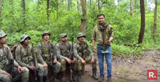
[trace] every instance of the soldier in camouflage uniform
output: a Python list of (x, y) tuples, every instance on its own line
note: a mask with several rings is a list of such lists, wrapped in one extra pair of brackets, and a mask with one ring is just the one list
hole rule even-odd
[[(12, 56), (10, 48), (6, 45), (4, 45), (6, 42), (7, 41), (6, 36), (7, 36), (5, 32), (2, 30), (0, 30), (0, 81), (5, 82), (11, 82), (12, 77), (9, 73), (5, 71), (6, 67), (9, 63), (10, 60), (13, 59), (13, 56)], [(18, 65), (18, 64), (14, 59), (14, 65), (19, 68), (18, 69), (17, 71), (20, 73), (21, 73), (21, 78), (22, 82), (28, 82), (29, 75), (29, 71), (26, 67), (22, 67)]]
[[(56, 76), (59, 71), (60, 71), (61, 67), (60, 61), (59, 63), (57, 60), (57, 53), (56, 46), (54, 46), (54, 44), (49, 41), (49, 38), (51, 34), (49, 32), (45, 31), (45, 33), (44, 31), (42, 35), (43, 41), (38, 44), (37, 49), (38, 59), (41, 64), (43, 64), (44, 67), (48, 67), (48, 66), (52, 68), (50, 69), (53, 69), (54, 74), (55, 78), (54, 76), (54, 82), (58, 81), (57, 80), (57, 77)], [(48, 71), (45, 72), (48, 74)]]
[(87, 43), (84, 41), (86, 36), (82, 33), (78, 33), (77, 37), (78, 41), (74, 44), (74, 52), (75, 56), (80, 60), (77, 62), (77, 66), (76, 64), (78, 71), (78, 81), (81, 82), (82, 82), (81, 75), (82, 66), (83, 66), (87, 63), (91, 63), (92, 65), (92, 70), (93, 72), (92, 77), (97, 80), (98, 79), (96, 75), (97, 68), (96, 67), (96, 60), (94, 56), (94, 54)]
[[(67, 63), (70, 64), (75, 62), (73, 61), (77, 59), (74, 58), (74, 60), (69, 59), (71, 58), (71, 54), (72, 50), (71, 52), (72, 48), (72, 44), (67, 41), (67, 37), (66, 33), (62, 33), (60, 36), (61, 41), (59, 43), (58, 42), (56, 46), (57, 50), (58, 58), (61, 64), (62, 65), (61, 70), (63, 74), (62, 78), (62, 82), (65, 82), (65, 75), (66, 65)], [(75, 80), (74, 76), (75, 77), (76, 76), (72, 75), (74, 77), (70, 77), (73, 78), (74, 82)], [(75, 70), (73, 68), (73, 74), (75, 74)]]
[[(21, 66), (26, 67), (33, 72), (35, 70), (39, 71), (38, 72), (39, 78), (39, 82), (43, 82), (43, 78), (47, 76), (47, 73), (46, 75), (45, 70), (47, 70), (47, 68), (45, 67), (43, 67), (43, 65), (38, 63), (37, 66), (34, 66), (32, 52), (31, 53), (32, 46), (29, 45), (29, 42), (31, 38), (27, 35), (25, 34), (24, 33), (21, 37), (20, 43), (22, 44), (20, 45), (16, 48), (16, 49), (15, 53), (17, 62), (21, 65)], [(47, 82), (47, 80), (46, 78), (44, 82)], [(37, 61), (36, 62), (37, 64)]]

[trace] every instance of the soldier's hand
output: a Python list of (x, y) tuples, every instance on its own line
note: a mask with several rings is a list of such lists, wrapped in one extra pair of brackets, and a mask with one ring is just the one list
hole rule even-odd
[(32, 66), (27, 67), (32, 70), (35, 70), (35, 68), (36, 67)]
[(94, 63), (94, 58), (92, 58), (91, 61), (91, 63)]
[(57, 63), (57, 59), (55, 59), (54, 58), (53, 63)]
[(43, 67), (47, 67), (49, 66), (45, 63), (44, 62)]
[(86, 64), (85, 60), (81, 59), (82, 64)]
[(109, 40), (107, 40), (106, 43), (108, 45), (110, 45), (111, 41)]
[(5, 71), (4, 74), (7, 75), (11, 80), (12, 78), (12, 77), (9, 73)]
[(36, 64), (35, 69), (36, 70), (38, 70), (39, 67), (38, 64)]
[(93, 48), (95, 53), (97, 53), (97, 50), (94, 46)]
[(20, 73), (24, 72), (24, 68), (20, 66), (18, 66), (18, 72)]
[(68, 58), (66, 58), (66, 61), (70, 64), (71, 64), (71, 60)]

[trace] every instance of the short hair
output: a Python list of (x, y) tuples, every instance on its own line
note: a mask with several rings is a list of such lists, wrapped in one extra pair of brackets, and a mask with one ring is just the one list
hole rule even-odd
[(103, 16), (105, 19), (105, 15), (101, 13), (97, 15), (97, 19), (99, 16)]

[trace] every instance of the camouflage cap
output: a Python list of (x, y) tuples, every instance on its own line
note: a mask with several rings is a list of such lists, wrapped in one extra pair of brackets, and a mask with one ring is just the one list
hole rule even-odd
[(66, 33), (62, 33), (61, 35), (60, 33), (60, 38), (67, 37)]
[(2, 30), (0, 30), (0, 38), (5, 37), (3, 36), (7, 36), (7, 34)]
[(31, 39), (27, 34), (23, 34), (21, 37), (20, 44), (22, 42), (27, 38), (29, 38), (29, 41)]
[(42, 38), (44, 34), (48, 34), (50, 36), (52, 34), (47, 31), (44, 31), (42, 34)]
[(86, 35), (84, 35), (81, 31), (79, 34), (78, 32), (77, 38), (82, 37), (86, 37)]

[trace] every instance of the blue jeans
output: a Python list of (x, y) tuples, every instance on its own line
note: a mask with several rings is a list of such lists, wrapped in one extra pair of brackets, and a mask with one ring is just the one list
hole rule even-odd
[(103, 48), (105, 47), (98, 45), (97, 46), (97, 53), (99, 65), (100, 72), (100, 76), (104, 76), (104, 55), (105, 57), (105, 58), (107, 66), (107, 75), (108, 73), (107, 77), (110, 78), (112, 75), (112, 62), (111, 59), (112, 61), (111, 56), (111, 48), (112, 47), (108, 46), (107, 49), (109, 53), (106, 53), (104, 54), (100, 51), (105, 49)]

